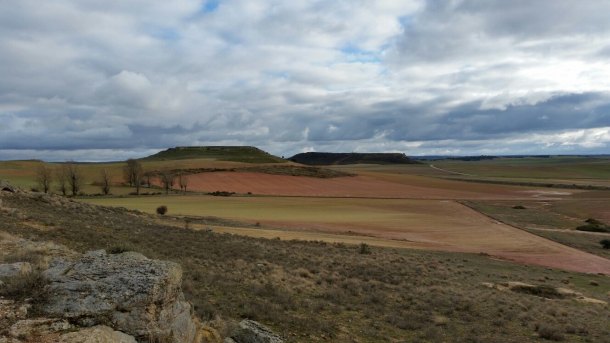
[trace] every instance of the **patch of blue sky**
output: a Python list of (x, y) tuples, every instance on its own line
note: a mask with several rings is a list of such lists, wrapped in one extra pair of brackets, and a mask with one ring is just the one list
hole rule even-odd
[(381, 63), (381, 51), (374, 51), (364, 50), (352, 45), (348, 45), (340, 49), (341, 52), (344, 56), (348, 62), (355, 63)]
[(202, 12), (206, 13), (213, 12), (217, 9), (220, 3), (220, 0), (206, 0), (202, 7)]

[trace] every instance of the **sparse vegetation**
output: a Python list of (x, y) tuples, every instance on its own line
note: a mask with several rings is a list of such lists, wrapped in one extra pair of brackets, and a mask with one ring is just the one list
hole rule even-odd
[(79, 194), (82, 186), (84, 182), (82, 174), (80, 168), (77, 164), (73, 162), (68, 163), (63, 165), (65, 169), (64, 173), (67, 179), (67, 182), (73, 196), (75, 196)]
[(358, 250), (359, 254), (371, 254), (371, 250), (369, 246), (365, 243), (361, 243)]
[[(26, 227), (16, 214), (0, 213), (4, 230), (42, 240), (53, 240), (81, 251), (127, 245), (151, 258), (167, 259), (180, 263), (184, 271), (184, 290), (188, 299), (194, 303), (196, 312), (205, 319), (222, 318), (249, 318), (263, 322), (294, 342), (330, 341), (335, 342), (381, 342), (390, 341), (453, 342), (478, 341), (527, 342), (537, 338), (551, 339), (552, 332), (560, 333), (566, 341), (603, 341), (610, 336), (607, 311), (604, 306), (583, 304), (570, 299), (553, 298), (549, 300), (523, 293), (501, 291), (480, 286), (483, 281), (499, 282), (515, 280), (554, 287), (565, 286), (562, 280), (570, 279), (570, 287), (589, 296), (604, 299), (610, 288), (610, 280), (603, 276), (582, 274), (511, 264), (472, 254), (458, 254), (398, 249), (375, 248), (375, 254), (356, 254), (358, 246), (317, 242), (269, 240), (183, 229), (183, 221), (176, 221), (177, 226), (164, 226), (158, 219), (121, 209), (97, 207), (68, 201), (60, 204), (11, 197), (4, 199), (5, 205), (28, 213), (30, 223), (54, 221), (54, 229), (34, 230)], [(190, 217), (194, 228), (222, 222)], [(541, 325), (546, 323), (552, 327), (549, 334)], [(62, 206), (71, 206), (70, 211), (62, 210)], [(591, 286), (590, 281), (598, 282), (598, 286)]]
[(156, 210), (157, 214), (161, 215), (165, 215), (166, 214), (168, 210), (167, 206), (163, 205), (162, 205), (158, 207), (157, 208)]
[(231, 196), (235, 194), (235, 192), (223, 191), (214, 191), (207, 194), (214, 196), (221, 196), (226, 197)]
[(103, 194), (106, 195), (110, 194), (111, 184), (112, 177), (107, 169), (102, 169), (100, 175), (100, 186)]
[(597, 232), (610, 232), (610, 226), (606, 225), (606, 224), (601, 222), (598, 220), (592, 218), (588, 218), (590, 219), (585, 220), (586, 224), (577, 227), (576, 230), (580, 231)]
[(175, 176), (171, 171), (167, 170), (164, 170), (159, 173), (159, 177), (163, 188), (164, 189), (166, 194), (169, 194), (169, 192), (173, 187), (175, 180)]
[(136, 194), (139, 194), (142, 182), (143, 176), (144, 178), (144, 173), (142, 165), (138, 160), (132, 159), (128, 159), (124, 168), (124, 177), (129, 186), (136, 188)]
[(44, 193), (48, 193), (50, 191), (52, 182), (53, 174), (52, 169), (44, 164), (39, 167), (38, 168), (36, 172), (36, 182), (37, 184)]

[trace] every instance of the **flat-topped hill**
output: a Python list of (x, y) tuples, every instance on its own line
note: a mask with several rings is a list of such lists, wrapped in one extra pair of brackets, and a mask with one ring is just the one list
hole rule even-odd
[(183, 147), (177, 147), (168, 149), (147, 157), (143, 160), (172, 160), (187, 159), (208, 158), (226, 161), (253, 163), (282, 163), (286, 161), (255, 147), (249, 146), (187, 146)]
[(405, 154), (399, 153), (338, 153), (316, 152), (308, 152), (306, 153), (301, 153), (293, 156), (288, 160), (295, 162), (308, 165), (335, 165), (358, 164), (413, 164), (420, 163), (409, 158)]

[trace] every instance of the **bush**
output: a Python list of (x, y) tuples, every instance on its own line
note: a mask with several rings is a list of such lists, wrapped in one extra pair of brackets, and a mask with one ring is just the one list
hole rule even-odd
[(129, 247), (121, 245), (116, 245), (118, 246), (114, 246), (108, 249), (107, 252), (110, 254), (120, 254), (125, 252), (132, 251)]
[(610, 249), (610, 239), (604, 239), (599, 242), (602, 246), (602, 248), (606, 249)]
[(520, 210), (525, 209), (527, 208), (521, 205), (517, 205), (512, 207), (514, 209), (518, 209)]
[(214, 191), (216, 192), (212, 192), (208, 193), (209, 195), (216, 196), (230, 196), (235, 194), (235, 192), (221, 191)]
[(166, 214), (168, 210), (167, 206), (163, 205), (162, 205), (158, 207), (157, 208), (156, 210), (157, 214), (161, 215), (165, 215)]
[(5, 296), (13, 298), (23, 299), (30, 298), (39, 301), (44, 297), (44, 287), (48, 282), (39, 271), (33, 271), (31, 273), (4, 279), (4, 286), (0, 288), (0, 296)]
[(597, 232), (610, 232), (610, 226), (607, 225), (602, 222), (592, 218), (590, 218), (585, 221), (588, 224), (582, 225), (577, 227), (576, 230), (580, 231)]
[(537, 331), (540, 338), (547, 340), (557, 341), (561, 341), (565, 338), (564, 337), (562, 330), (558, 327), (546, 324), (539, 324), (541, 325), (537, 325)]
[(359, 254), (371, 254), (371, 251), (369, 245), (365, 243), (361, 243), (359, 247)]

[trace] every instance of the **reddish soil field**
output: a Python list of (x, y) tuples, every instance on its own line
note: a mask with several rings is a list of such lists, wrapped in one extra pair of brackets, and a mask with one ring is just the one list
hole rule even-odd
[[(405, 226), (388, 223), (378, 226), (352, 223), (348, 226), (335, 223), (280, 221), (266, 221), (267, 224), (299, 230), (316, 231), (326, 233), (346, 235), (351, 239), (359, 235), (386, 240), (386, 242), (373, 240), (372, 244), (393, 247), (399, 242), (405, 247), (412, 248), (473, 253), (484, 253), (497, 258), (525, 264), (530, 264), (585, 273), (599, 273), (610, 275), (610, 260), (544, 238), (496, 221), (466, 207), (453, 202), (449, 202), (439, 215), (445, 219), (439, 222), (415, 221)], [(455, 221), (455, 225), (448, 225), (447, 221)]]
[[(345, 197), (395, 198), (416, 199), (523, 199), (540, 198), (542, 193), (538, 193), (534, 188), (497, 185), (484, 185), (466, 182), (439, 180), (420, 177), (404, 176), (404, 180), (399, 176), (383, 179), (367, 175), (326, 179), (296, 176), (276, 175), (246, 172), (216, 172), (190, 175), (188, 187), (192, 191), (224, 191), (265, 195), (302, 196)], [(570, 191), (560, 196), (571, 195)], [(426, 182), (430, 183), (429, 187)]]

